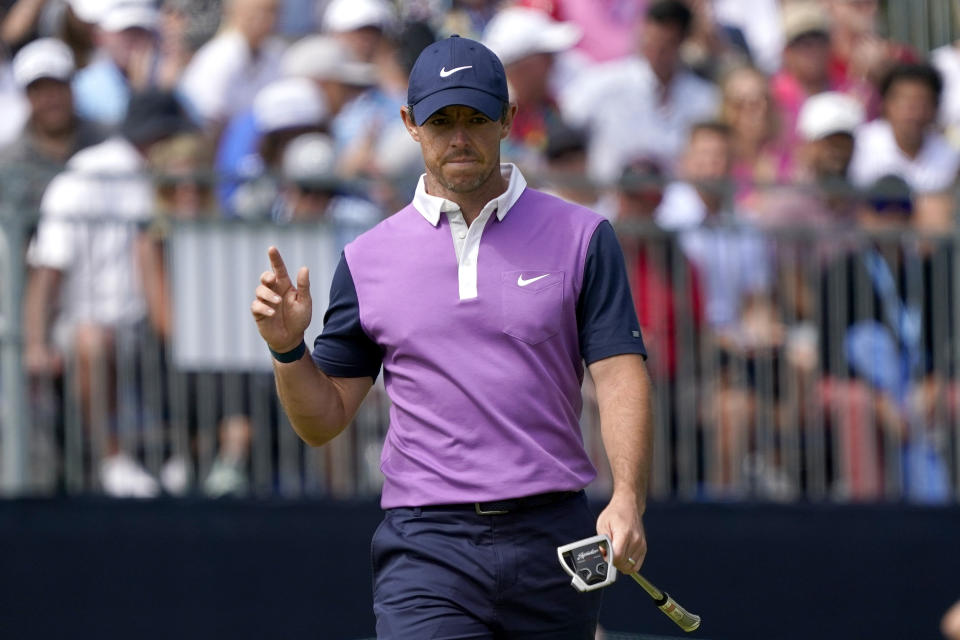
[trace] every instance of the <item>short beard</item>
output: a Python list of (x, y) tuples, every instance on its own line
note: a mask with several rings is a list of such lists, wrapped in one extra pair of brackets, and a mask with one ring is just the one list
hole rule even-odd
[(443, 179), (442, 174), (438, 172), (437, 179), (444, 188), (451, 192), (460, 194), (473, 192), (479, 188), (488, 181), (495, 171), (499, 171), (499, 164), (495, 164), (488, 173), (479, 177), (475, 180), (468, 183), (453, 184)]

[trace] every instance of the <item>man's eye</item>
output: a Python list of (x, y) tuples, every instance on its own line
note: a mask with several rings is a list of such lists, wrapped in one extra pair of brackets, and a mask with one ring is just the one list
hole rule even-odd
[(444, 118), (437, 118), (430, 120), (430, 124), (434, 126), (443, 126), (447, 124), (448, 120)]

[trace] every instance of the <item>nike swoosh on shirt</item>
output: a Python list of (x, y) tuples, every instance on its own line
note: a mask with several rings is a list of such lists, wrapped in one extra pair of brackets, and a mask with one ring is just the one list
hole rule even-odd
[(463, 66), (454, 68), (448, 71), (443, 67), (441, 68), (440, 73), (440, 77), (445, 78), (459, 71), (467, 69), (472, 68), (472, 64), (467, 66)]
[(551, 274), (546, 274), (529, 279), (524, 280), (522, 274), (518, 277), (517, 284), (518, 286), (523, 287), (528, 285), (541, 279), (548, 277)]

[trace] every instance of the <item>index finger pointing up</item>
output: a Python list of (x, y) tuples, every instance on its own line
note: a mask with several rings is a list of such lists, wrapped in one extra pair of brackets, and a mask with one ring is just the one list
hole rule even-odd
[(277, 280), (277, 284), (283, 287), (290, 284), (290, 280), (283, 260), (278, 250), (274, 245), (268, 248), (268, 256), (273, 270), (276, 275)]

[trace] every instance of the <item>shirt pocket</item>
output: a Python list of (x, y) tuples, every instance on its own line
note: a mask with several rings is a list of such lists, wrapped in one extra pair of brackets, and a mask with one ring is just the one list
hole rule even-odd
[(503, 272), (501, 281), (502, 297), (502, 330), (505, 334), (532, 345), (540, 343), (558, 334), (562, 323), (562, 316), (564, 271), (525, 270)]

